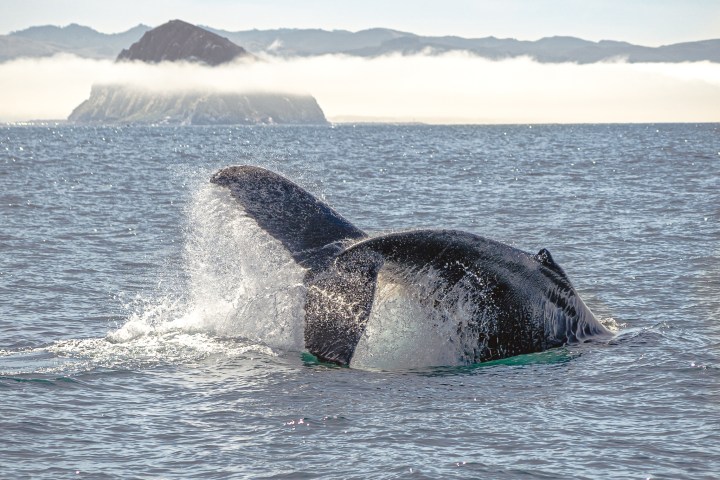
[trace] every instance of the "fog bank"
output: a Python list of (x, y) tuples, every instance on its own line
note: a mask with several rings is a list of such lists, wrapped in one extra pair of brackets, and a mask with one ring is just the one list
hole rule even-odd
[(65, 55), (39, 59), (20, 59), (0, 64), (0, 122), (66, 118), (75, 107), (88, 98), (92, 84), (129, 84), (159, 92), (194, 90), (233, 92), (263, 91), (313, 94), (330, 121), (379, 121), (445, 123), (719, 122), (720, 120), (720, 64), (705, 62), (677, 64), (631, 64), (620, 61), (582, 65), (570, 64), (541, 64), (528, 58), (493, 61), (460, 52), (443, 55), (386, 56), (372, 59), (336, 55), (289, 59), (268, 58), (261, 62), (210, 67), (187, 63), (160, 64), (128, 63), (86, 59)]

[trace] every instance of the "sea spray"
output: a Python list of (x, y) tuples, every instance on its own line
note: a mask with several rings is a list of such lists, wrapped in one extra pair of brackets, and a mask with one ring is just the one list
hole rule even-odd
[(303, 332), (305, 288), (303, 284), (304, 270), (296, 264), (281, 244), (259, 228), (255, 222), (246, 216), (225, 190), (208, 183), (199, 187), (194, 193), (186, 211), (187, 223), (184, 252), (180, 259), (187, 281), (183, 292), (174, 292), (175, 297), (162, 295), (148, 302), (139, 312), (132, 314), (121, 328), (109, 334), (107, 338), (113, 342), (129, 341), (145, 335), (173, 332), (198, 333), (219, 337), (237, 337), (276, 349), (298, 351), (303, 349)]

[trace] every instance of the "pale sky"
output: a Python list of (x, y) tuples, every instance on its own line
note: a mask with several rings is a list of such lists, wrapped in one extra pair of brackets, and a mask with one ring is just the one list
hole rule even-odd
[(0, 35), (32, 26), (49, 24), (63, 26), (73, 23), (89, 26), (104, 33), (121, 32), (141, 23), (154, 27), (176, 17), (192, 23), (233, 31), (278, 28), (312, 28), (358, 30), (375, 27), (383, 27), (427, 35), (455, 35), (467, 37), (491, 36), (534, 40), (545, 36), (568, 35), (591, 40), (611, 39), (652, 46), (720, 37), (720, 0), (304, 0), (0, 0)]

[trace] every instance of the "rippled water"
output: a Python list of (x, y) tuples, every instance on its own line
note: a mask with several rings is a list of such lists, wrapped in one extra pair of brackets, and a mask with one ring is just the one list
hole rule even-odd
[[(456, 126), (397, 126), (153, 128), (0, 127), (0, 478), (716, 478), (720, 469), (720, 125)], [(280, 171), (322, 198), (361, 229), (376, 233), (418, 227), (464, 229), (532, 252), (548, 247), (594, 313), (618, 332), (610, 343), (576, 346), (475, 366), (409, 370), (369, 371), (326, 366), (301, 352), (302, 337), (292, 320), (301, 315), (302, 275), (283, 252), (246, 233), (242, 219), (207, 184), (211, 173), (228, 164), (256, 164)]]

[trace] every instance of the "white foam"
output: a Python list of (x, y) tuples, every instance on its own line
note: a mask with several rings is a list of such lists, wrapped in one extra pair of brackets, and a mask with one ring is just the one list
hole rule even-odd
[(605, 317), (603, 318), (598, 318), (598, 321), (613, 334), (617, 334), (621, 330), (627, 327), (626, 323), (619, 322), (612, 317)]

